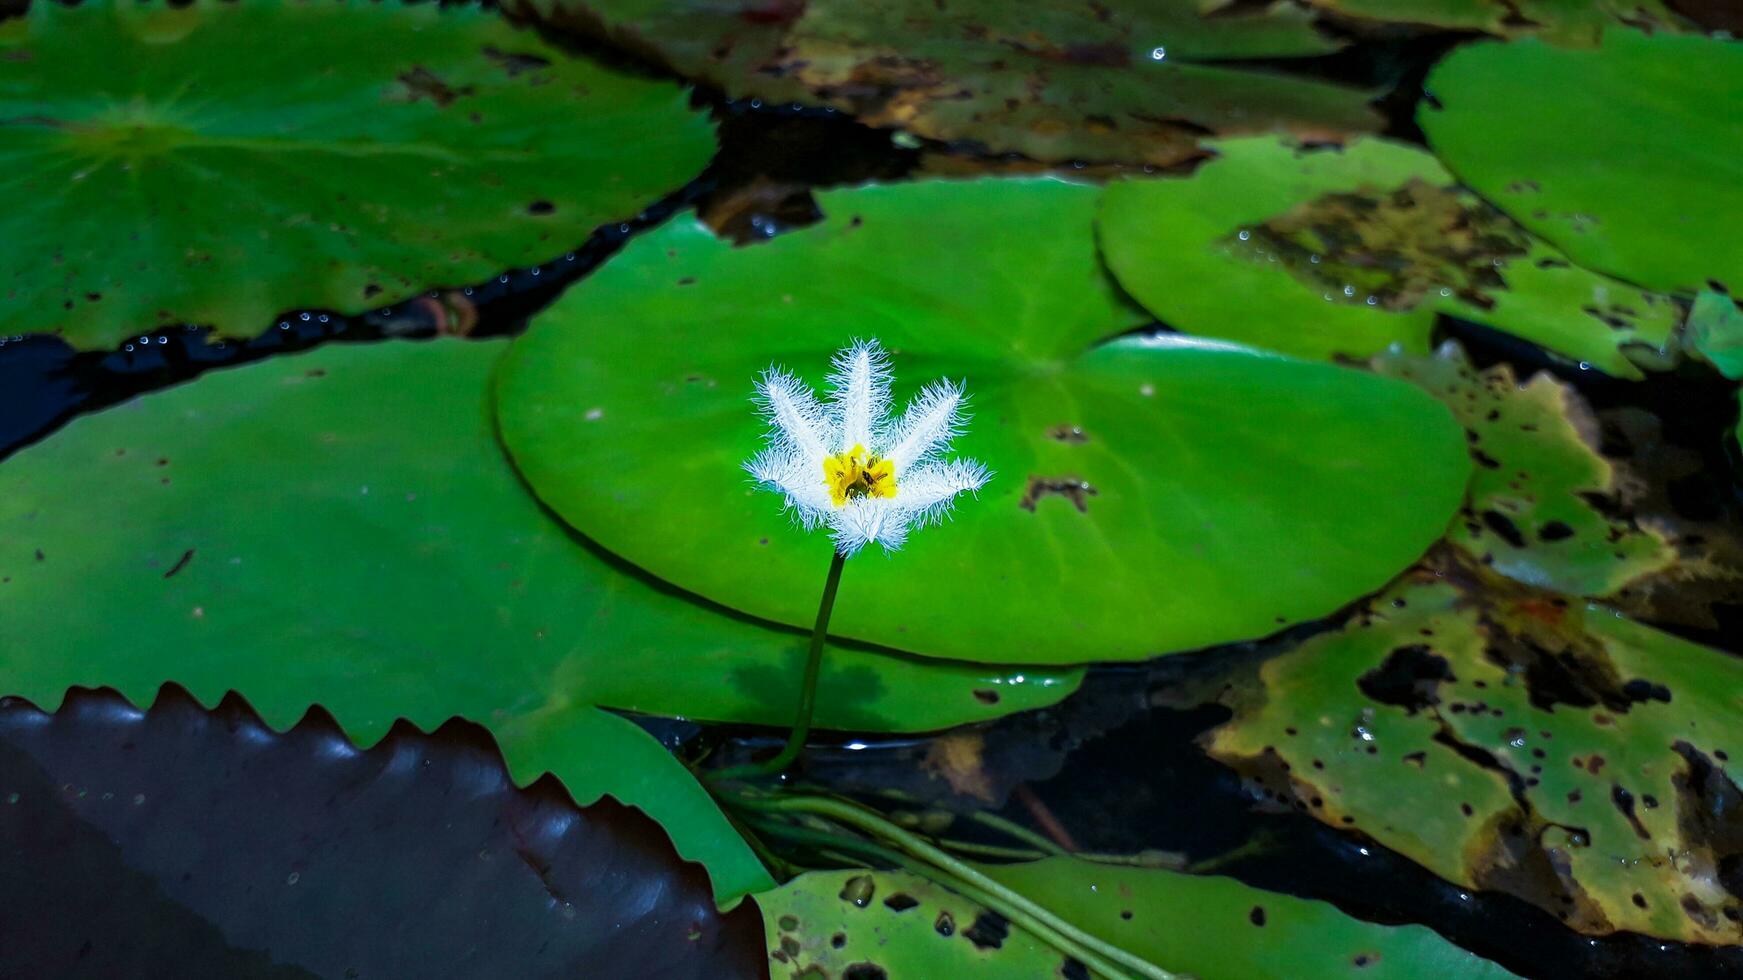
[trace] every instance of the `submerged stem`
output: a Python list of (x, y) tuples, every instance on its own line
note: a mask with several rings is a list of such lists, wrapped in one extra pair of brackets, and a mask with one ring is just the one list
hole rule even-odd
[(809, 645), (797, 715), (785, 745), (777, 755), (763, 762), (728, 768), (712, 775), (713, 780), (720, 780), (779, 774), (794, 762), (803, 750), (812, 725), (825, 638), (843, 569), (847, 556), (838, 550), (834, 555), (827, 575)]

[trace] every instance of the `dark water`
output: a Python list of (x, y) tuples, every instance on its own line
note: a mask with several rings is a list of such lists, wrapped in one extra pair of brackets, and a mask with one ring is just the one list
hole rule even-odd
[[(980, 732), (1004, 816), (1036, 829), (1056, 825), (1087, 850), (1166, 850), (1262, 887), (1327, 901), (1364, 920), (1425, 923), (1459, 944), (1530, 977), (1743, 977), (1743, 950), (1692, 946), (1627, 935), (1595, 940), (1567, 930), (1549, 914), (1510, 896), (1461, 890), (1357, 834), (1340, 832), (1267, 798), (1203, 752), (1197, 739), (1228, 716), (1225, 708), (1192, 704), (1191, 692), (1213, 663), (1264, 654), (1263, 644), (1173, 657), (1157, 665), (1097, 668), (1080, 694), (1058, 707), (994, 723)], [(324, 344), (430, 337), (467, 323), (470, 336), (512, 335), (571, 283), (602, 263), (628, 238), (684, 209), (697, 208), (742, 242), (765, 238), (818, 217), (809, 189), (905, 176), (922, 164), (922, 151), (893, 147), (887, 134), (866, 129), (832, 112), (752, 106), (699, 93), (720, 122), (721, 150), (705, 173), (640, 214), (602, 230), (556, 261), (350, 318), (317, 310), (291, 312), (254, 339), (213, 343), (203, 330), (156, 331), (110, 353), (77, 353), (53, 337), (27, 337), (0, 342), (0, 458), (41, 438), (76, 416), (192, 379), (201, 373)], [(1555, 359), (1493, 330), (1443, 318), (1441, 334), (1461, 340), (1478, 364), (1511, 363), (1523, 374), (1546, 369), (1575, 384), (1598, 411), (1645, 410), (1663, 422), (1663, 441), (1700, 460), (1698, 471), (1671, 488), (1676, 508), (1692, 519), (1738, 521), (1743, 510), (1725, 430), (1735, 421), (1735, 395), (1710, 372), (1689, 366), (1642, 382), (1618, 382)], [(897, 787), (945, 807), (967, 807), (971, 800), (947, 795), (921, 768), (930, 740), (831, 736), (811, 755), (807, 777), (847, 792)], [(1411, 115), (1426, 68), (1453, 39), (1366, 45), (1313, 63), (1321, 75), (1391, 89), (1389, 136), (1420, 141)], [(770, 733), (645, 719), (648, 728), (682, 751), (716, 747), (725, 758), (774, 742)], [(1722, 606), (1717, 629), (1679, 633), (1743, 654), (1743, 610)]]

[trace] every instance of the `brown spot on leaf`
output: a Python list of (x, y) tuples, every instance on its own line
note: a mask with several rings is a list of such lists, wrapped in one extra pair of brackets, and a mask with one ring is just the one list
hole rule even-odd
[(176, 562), (162, 577), (166, 579), (172, 578), (186, 567), (192, 559), (195, 553), (195, 549), (189, 547), (180, 557)]
[(505, 52), (493, 45), (487, 45), (482, 48), (482, 53), (496, 63), (512, 78), (524, 73), (550, 66), (550, 60), (539, 56), (521, 53)]
[(920, 904), (918, 900), (903, 892), (898, 892), (891, 895), (884, 900), (884, 906), (895, 912), (902, 912), (916, 907)]
[(1409, 715), (1441, 703), (1436, 689), (1443, 683), (1456, 681), (1445, 657), (1434, 654), (1427, 644), (1416, 644), (1394, 648), (1379, 666), (1358, 679), (1357, 685), (1364, 694), (1381, 703), (1405, 708)]
[(861, 908), (867, 907), (875, 897), (876, 886), (875, 881), (871, 875), (857, 875), (847, 880), (838, 896), (842, 901), (847, 902)]
[(398, 79), (409, 92), (409, 101), (415, 102), (422, 98), (427, 98), (439, 108), (446, 108), (459, 98), (473, 94), (474, 90), (473, 86), (451, 87), (438, 76), (423, 66), (417, 66), (410, 70), (399, 74)]
[(1080, 513), (1087, 513), (1089, 498), (1097, 495), (1098, 491), (1085, 480), (1074, 476), (1043, 477), (1030, 475), (1024, 495), (1018, 503), (1021, 508), (1034, 512), (1040, 499), (1050, 495), (1062, 496), (1071, 502)]
[(1009, 935), (1010, 923), (1003, 915), (991, 910), (982, 910), (976, 917), (970, 928), (964, 932), (964, 936), (979, 949), (999, 948)]

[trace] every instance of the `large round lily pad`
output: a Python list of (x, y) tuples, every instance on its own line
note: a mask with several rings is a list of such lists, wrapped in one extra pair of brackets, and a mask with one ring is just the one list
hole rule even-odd
[[(285, 733), (275, 732), (234, 699), (210, 714), (186, 696), (167, 693), (147, 712), (112, 694), (76, 693), (52, 716), (18, 700), (0, 703), (0, 841), (6, 842), (0, 906), (6, 909), (0, 971), (9, 976), (143, 976), (160, 967), (177, 976), (254, 977), (620, 976), (667, 980), (764, 976), (758, 915), (746, 905), (721, 915), (702, 869), (681, 861), (656, 823), (634, 810), (605, 799), (578, 810), (551, 782), (517, 790), (490, 741), (455, 724), (432, 736), (402, 728), (361, 752), (329, 720), (312, 717)], [(649, 738), (626, 725), (619, 739), (602, 732), (584, 744), (590, 752), (639, 754), (630, 741)]]
[[(1254, 888), (1231, 879), (1056, 858), (1031, 863), (977, 866), (979, 870), (1031, 899), (1087, 933), (1159, 968), (1204, 980), (1316, 980), (1323, 978), (1506, 978), (1513, 974), (1447, 942), (1424, 926), (1379, 926), (1351, 918), (1327, 904)], [(930, 882), (903, 872), (829, 871), (808, 873), (755, 898), (763, 913), (773, 977), (843, 976), (888, 977), (952, 976), (972, 980), (1017, 977), (1097, 977), (1081, 961), (1065, 956), (999, 914)]]
[(603, 222), (625, 218), (697, 173), (713, 150), (710, 125), (675, 86), (621, 74), (567, 54), (477, 7), (354, 0), (199, 0), (183, 8), (128, 0), (90, 0), (77, 6), (40, 2), (0, 37), (0, 235), (7, 245), (0, 267), (5, 333), (57, 331), (77, 347), (104, 348), (154, 327), (185, 322), (251, 337), (289, 308), (320, 308), (352, 313), (392, 303), (432, 286), (468, 282), (561, 255)]
[(658, 58), (683, 75), (708, 81), (734, 96), (826, 105), (854, 114), (868, 125), (898, 127), (923, 137), (1039, 159), (1169, 164), (1200, 155), (1196, 138), (1207, 129), (1223, 134), (1283, 131), (1323, 138), (1378, 129), (1380, 118), (1367, 104), (1374, 92), (1237, 64), (1238, 60), (1322, 55), (1341, 45), (1293, 4), (1252, 5), (1206, 17), (1193, 3), (1108, 0), (1042, 0), (1016, 5), (997, 0), (811, 0), (805, 3), (727, 0), (518, 0), (510, 6), (559, 24), (578, 25)]
[(1101, 271), (1090, 234), (1096, 189), (1046, 179), (881, 186), (823, 195), (826, 223), (750, 248), (734, 248), (692, 221), (676, 221), (640, 239), (537, 319), (503, 362), (498, 407), (504, 441), (538, 495), (585, 534), (652, 573), (744, 612), (788, 623), (810, 623), (830, 551), (828, 539), (796, 530), (775, 497), (755, 490), (739, 467), (760, 445), (764, 427), (749, 401), (754, 379), (773, 360), (820, 384), (832, 353), (855, 336), (878, 337), (894, 354), (897, 404), (940, 375), (966, 380), (974, 419), (954, 447), (997, 473), (977, 499), (959, 501), (952, 523), (916, 533), (899, 555), (859, 557), (848, 563), (831, 627), (845, 635), (932, 656), (1037, 663), (1132, 659), (1247, 638), (1324, 614), (1385, 582), (1442, 534), (1462, 495), (1469, 464), (1451, 414), (1411, 386), (1352, 370), (1178, 338), (1103, 340), (1141, 324)]
[(1370, 138), (1339, 148), (1306, 150), (1277, 138), (1250, 138), (1214, 143), (1218, 157), (1185, 177), (1120, 181), (1107, 189), (1099, 216), (1099, 239), (1109, 267), (1126, 289), (1164, 322), (1186, 332), (1230, 339), (1304, 357), (1366, 356), (1393, 344), (1422, 353), (1439, 313), (1496, 327), (1620, 377), (1639, 378), (1642, 373), (1626, 354), (1662, 359), (1680, 312), (1669, 299), (1569, 264), (1567, 257), (1464, 189), (1432, 156), (1414, 147)]
[(1610, 609), (1524, 588), (1454, 564), (1409, 576), (1341, 630), (1318, 637), (1263, 666), (1263, 691), (1213, 736), (1211, 753), (1255, 775), (1331, 825), (1360, 831), (1455, 883), (1513, 893), (1593, 935), (1625, 930), (1696, 943), (1743, 943), (1743, 898), (1731, 891), (1743, 852), (1742, 799), (1729, 763), (1742, 741), (1743, 662), (1627, 620)]
[(1418, 118), (1433, 147), (1454, 173), (1528, 228), (1562, 248), (1577, 263), (1654, 289), (1694, 291), (1713, 281), (1743, 291), (1743, 239), (1736, 234), (1735, 215), (1743, 212), (1743, 127), (1737, 126), (1737, 107), (1743, 104), (1743, 47), (1723, 38), (1610, 30), (1597, 48), (1567, 51), (1535, 41), (1474, 45), (1455, 52), (1432, 71), (1425, 85), (1435, 100), (1421, 109)]
[[(69, 684), (112, 686), (139, 702), (172, 680), (208, 703), (238, 690), (277, 728), (320, 703), (362, 744), (373, 744), (401, 716), (427, 729), (457, 715), (491, 727), (519, 779), (554, 772), (576, 792), (628, 792), (621, 778), (661, 763), (683, 773), (652, 741), (639, 760), (599, 754), (585, 744), (601, 726), (629, 724), (595, 710), (593, 704), (700, 719), (785, 724), (794, 716), (805, 636), (758, 623), (647, 580), (584, 544), (539, 506), (503, 459), (489, 416), (486, 387), (503, 342), (332, 346), (225, 372), (82, 419), (0, 465), (1, 690), (53, 708)], [(858, 649), (831, 648), (825, 661), (818, 718), (829, 727), (906, 730), (939, 728), (1053, 702), (1076, 687), (1078, 672), (942, 664)], [(686, 855), (728, 845), (738, 866), (716, 871), (729, 893), (763, 872), (687, 776), (684, 790), (710, 808), (712, 822), (673, 832)]]

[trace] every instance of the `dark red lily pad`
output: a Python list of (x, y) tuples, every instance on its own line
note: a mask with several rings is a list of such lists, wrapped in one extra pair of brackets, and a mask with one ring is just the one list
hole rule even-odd
[(514, 786), (488, 733), (456, 720), (427, 735), (403, 723), (370, 750), (358, 750), (319, 708), (286, 733), (275, 732), (234, 695), (209, 712), (177, 687), (166, 687), (148, 712), (111, 693), (74, 689), (59, 712), (48, 715), (22, 699), (0, 699), (0, 976), (189, 976), (380, 978), (600, 976), (669, 979), (767, 977), (761, 922), (751, 906), (720, 914), (702, 868), (681, 861), (657, 823), (609, 798), (580, 809), (549, 776), (524, 790)]

